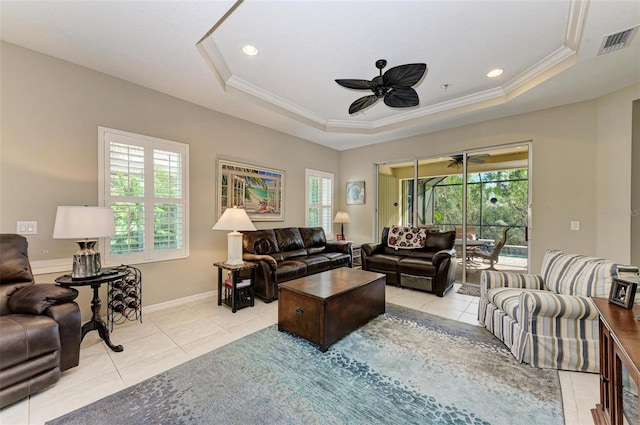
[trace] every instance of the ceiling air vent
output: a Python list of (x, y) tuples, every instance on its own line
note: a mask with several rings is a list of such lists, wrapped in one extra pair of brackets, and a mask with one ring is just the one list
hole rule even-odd
[(598, 54), (600, 55), (609, 53), (620, 49), (625, 47), (629, 45), (639, 26), (637, 26), (619, 32), (611, 35), (605, 36), (604, 38)]

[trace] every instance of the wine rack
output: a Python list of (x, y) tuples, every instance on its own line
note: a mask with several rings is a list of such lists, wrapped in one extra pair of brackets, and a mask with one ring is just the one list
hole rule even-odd
[(107, 320), (110, 327), (110, 331), (113, 331), (114, 325), (123, 323), (127, 321), (140, 321), (142, 324), (142, 276), (140, 270), (132, 266), (122, 265), (113, 269), (128, 272), (125, 276), (108, 284), (107, 311)]

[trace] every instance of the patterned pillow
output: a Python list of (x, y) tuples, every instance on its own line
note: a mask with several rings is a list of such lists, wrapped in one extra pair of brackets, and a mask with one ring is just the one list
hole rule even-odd
[(388, 246), (397, 249), (407, 249), (424, 248), (426, 241), (426, 230), (421, 228), (397, 226), (392, 226), (389, 231), (388, 236)]

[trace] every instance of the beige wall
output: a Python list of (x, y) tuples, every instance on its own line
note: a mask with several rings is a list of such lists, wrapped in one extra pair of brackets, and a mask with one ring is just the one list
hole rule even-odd
[[(121, 80), (3, 42), (1, 48), (0, 232), (14, 232), (16, 220), (38, 220), (38, 235), (28, 236), (32, 260), (70, 259), (75, 243), (51, 239), (56, 205), (97, 204), (97, 129), (99, 125), (190, 144), (190, 255), (189, 259), (140, 265), (144, 278), (144, 305), (152, 305), (213, 290), (216, 275), (212, 262), (226, 257), (226, 234), (209, 230), (215, 221), (215, 160), (219, 155), (286, 170), (286, 217), (284, 222), (256, 224), (258, 228), (304, 225), (304, 168), (313, 168), (337, 174), (336, 207), (349, 211), (353, 221), (345, 226), (345, 233), (358, 243), (374, 239), (374, 163), (448, 154), (466, 149), (533, 140), (533, 271), (539, 270), (543, 253), (548, 247), (596, 255), (627, 263), (630, 257), (630, 218), (602, 217), (606, 208), (631, 208), (631, 100), (640, 99), (640, 85), (594, 100), (342, 152), (338, 152), (149, 90)], [(344, 192), (346, 181), (366, 180), (366, 205), (345, 205)], [(89, 291), (80, 291), (84, 315), (88, 314)], [(570, 220), (581, 220), (580, 232), (569, 231)], [(60, 273), (37, 276), (37, 282), (50, 281)]]
[[(373, 163), (442, 155), (470, 149), (532, 140), (533, 161), (531, 170), (533, 199), (532, 216), (532, 271), (539, 271), (544, 252), (551, 248), (602, 256), (621, 262), (629, 262), (630, 256), (629, 238), (630, 220), (604, 220), (601, 216), (602, 207), (613, 200), (628, 206), (631, 198), (630, 174), (631, 120), (631, 99), (640, 99), (640, 84), (596, 101), (591, 101), (534, 112), (356, 149), (341, 152), (341, 187), (351, 180), (365, 180), (368, 188), (366, 205), (342, 205), (353, 216), (348, 231), (356, 241), (363, 242), (377, 238), (373, 229), (376, 203), (373, 189), (375, 180)], [(609, 160), (608, 151), (613, 155), (617, 149), (627, 153), (625, 160), (616, 162)], [(570, 223), (573, 219), (581, 222), (581, 231), (570, 231)], [(609, 123), (610, 117), (617, 117), (615, 123)]]
[[(216, 158), (222, 156), (286, 170), (285, 222), (255, 223), (258, 228), (280, 227), (304, 225), (304, 186), (305, 167), (338, 174), (339, 155), (337, 151), (206, 109), (148, 89), (66, 62), (3, 42), (1, 51), (2, 123), (0, 153), (0, 232), (15, 233), (17, 220), (37, 220), (38, 235), (28, 236), (31, 260), (70, 259), (76, 248), (74, 241), (52, 240), (53, 224), (57, 205), (96, 205), (98, 200), (97, 179), (97, 126), (103, 126), (186, 143), (190, 145), (190, 255), (189, 259), (140, 265), (144, 281), (144, 305), (151, 305), (213, 290), (216, 277), (213, 261), (227, 258), (227, 233), (209, 230), (215, 224)], [(81, 290), (83, 313), (87, 315), (89, 295)], [(37, 276), (37, 282), (50, 281), (60, 273)]]

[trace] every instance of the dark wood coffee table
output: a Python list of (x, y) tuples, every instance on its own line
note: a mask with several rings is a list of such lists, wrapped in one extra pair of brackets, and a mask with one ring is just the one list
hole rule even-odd
[(338, 268), (280, 284), (278, 290), (278, 329), (300, 336), (317, 345), (323, 353), (329, 346), (385, 311), (385, 291), (386, 279), (385, 275), (351, 268)]

